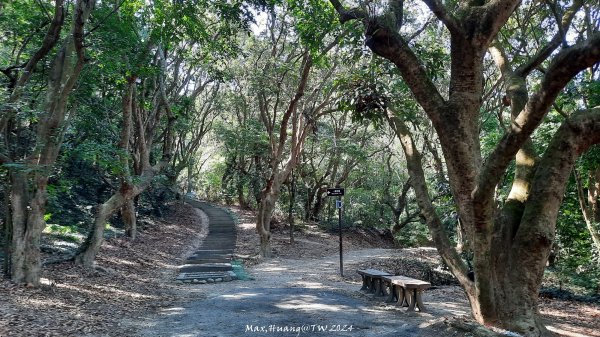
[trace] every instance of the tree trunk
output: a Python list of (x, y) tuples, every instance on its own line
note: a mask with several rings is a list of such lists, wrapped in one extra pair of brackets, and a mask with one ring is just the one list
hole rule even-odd
[(315, 202), (311, 210), (311, 220), (316, 221), (320, 221), (321, 217), (321, 214), (323, 210), (323, 207), (326, 201), (326, 197), (323, 197), (322, 194), (323, 192), (321, 188), (319, 188), (316, 193), (315, 196)]
[(244, 185), (241, 181), (237, 180), (239, 181), (236, 183), (237, 197), (238, 203), (241, 209), (250, 209), (250, 206), (246, 199), (244, 191)]
[(45, 226), (44, 217), (45, 206), (47, 200), (46, 193), (47, 177), (44, 175), (39, 176), (35, 174), (37, 184), (34, 184), (33, 197), (29, 199), (29, 190), (28, 173), (17, 171), (11, 172), (11, 209), (10, 213), (11, 217), (10, 222), (11, 228), (10, 271), (11, 279), (16, 283), (23, 283), (32, 286), (38, 286), (41, 273), (41, 257), (39, 249), (40, 241), (42, 232)]
[(193, 163), (192, 165), (191, 163), (187, 165), (187, 176), (186, 193), (190, 193), (193, 192)]
[(104, 232), (106, 224), (110, 217), (117, 209), (123, 205), (126, 201), (122, 193), (118, 192), (112, 196), (104, 203), (98, 206), (97, 212), (93, 226), (84, 243), (75, 258), (75, 262), (88, 268), (93, 268), (95, 263), (95, 258), (101, 247), (104, 237)]
[[(125, 201), (125, 204), (121, 208), (121, 213), (125, 226), (125, 232), (126, 236), (130, 238), (131, 241), (135, 241), (137, 233), (137, 227), (136, 210), (133, 199), (129, 199)], [(158, 207), (160, 208), (160, 204)]]
[(314, 220), (313, 214), (313, 205), (316, 193), (315, 189), (311, 187), (307, 187), (307, 198), (305, 203), (305, 207), (304, 218), (307, 221)]
[(289, 185), (289, 194), (290, 196), (288, 212), (288, 221), (290, 228), (290, 243), (294, 243), (294, 213), (295, 195), (296, 191), (295, 180), (295, 176), (292, 171), (291, 180), (291, 181)]
[(588, 174), (588, 182), (587, 197), (584, 189), (582, 180), (579, 173), (575, 169), (574, 172), (578, 194), (578, 198), (581, 210), (589, 233), (592, 240), (593, 245), (598, 253), (600, 253), (600, 209), (599, 205), (600, 193), (600, 168), (590, 170)]
[(262, 258), (271, 258), (272, 254), (270, 225), (277, 198), (278, 190), (266, 190), (263, 194), (258, 207), (257, 218), (257, 229), (260, 239), (260, 249), (259, 253)]
[(5, 192), (5, 221), (2, 230), (3, 230), (2, 237), (2, 244), (4, 256), (3, 263), (3, 272), (6, 277), (10, 276), (10, 267), (11, 265), (10, 260), (11, 254), (10, 250), (11, 244), (9, 241), (12, 236), (12, 226), (11, 205), (10, 201), (11, 192), (7, 183), (7, 188)]
[(9, 267), (11, 279), (15, 282), (24, 284), (27, 272), (25, 262), (25, 232), (27, 228), (27, 220), (26, 212), (28, 196), (27, 184), (25, 174), (18, 172), (10, 172), (10, 201), (11, 211), (9, 212), (11, 229), (12, 234), (9, 238), (11, 239), (11, 245), (9, 250), (10, 254), (6, 257), (10, 260)]

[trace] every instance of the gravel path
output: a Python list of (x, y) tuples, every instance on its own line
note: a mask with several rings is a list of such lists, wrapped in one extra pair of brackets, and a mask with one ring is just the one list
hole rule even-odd
[[(433, 325), (441, 321), (445, 315), (468, 314), (468, 306), (456, 287), (441, 287), (425, 292), (424, 301), (430, 312), (406, 314), (405, 309), (384, 303), (358, 291), (360, 284), (347, 278), (339, 277), (339, 255), (332, 255), (317, 259), (275, 259), (258, 264), (247, 271), (256, 279), (249, 281), (238, 281), (206, 285), (190, 285), (189, 292), (202, 297), (177, 306), (163, 308), (156, 316), (143, 320), (141, 336), (259, 336), (263, 335), (280, 336), (392, 336), (397, 337), (440, 336), (440, 324)], [(397, 250), (379, 249), (366, 249), (348, 253), (344, 258), (347, 264), (359, 263), (367, 259), (375, 259), (403, 253)], [(353, 269), (345, 273), (355, 273)]]

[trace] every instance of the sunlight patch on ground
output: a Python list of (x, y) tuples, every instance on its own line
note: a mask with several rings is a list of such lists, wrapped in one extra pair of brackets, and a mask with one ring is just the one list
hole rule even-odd
[(181, 307), (175, 307), (171, 308), (161, 309), (161, 315), (167, 316), (178, 315), (183, 313), (184, 311), (185, 313), (185, 308)]
[(116, 294), (127, 297), (134, 298), (138, 299), (141, 298), (149, 299), (156, 298), (156, 296), (151, 296), (129, 291), (125, 291), (118, 288), (108, 286), (96, 285), (92, 287), (98, 289), (108, 292)]
[(160, 262), (156, 262), (156, 266), (157, 265), (163, 268), (168, 269), (176, 269), (181, 265), (177, 264), (167, 263)]
[(231, 299), (241, 299), (246, 298), (259, 296), (261, 294), (255, 293), (237, 293), (239, 294), (223, 295), (220, 297)]
[(343, 305), (335, 305), (319, 303), (314, 303), (320, 299), (314, 296), (304, 295), (292, 300), (288, 300), (274, 306), (283, 309), (291, 310), (312, 311), (316, 311), (321, 312), (325, 311), (334, 312), (346, 312), (352, 309), (348, 307)]
[(123, 265), (125, 265), (134, 266), (138, 264), (135, 262), (130, 261), (122, 259), (105, 257), (103, 259), (106, 261), (116, 264)]
[(26, 299), (26, 300), (22, 302), (28, 306), (44, 309), (47, 308), (68, 307), (68, 305), (64, 302), (53, 299)]
[(268, 267), (261, 268), (260, 271), (265, 272), (285, 272), (289, 271), (289, 269), (284, 267), (272, 266), (266, 266)]
[(154, 299), (158, 296), (143, 295), (143, 294), (127, 291), (122, 290), (117, 288), (106, 286), (97, 285), (89, 287), (93, 289), (91, 290), (80, 287), (75, 286), (66, 284), (56, 284), (56, 287), (83, 293), (91, 294), (97, 296), (98, 294), (97, 290), (101, 290), (105, 293), (110, 293), (119, 295), (121, 297), (125, 297), (134, 299), (138, 299), (142, 298), (147, 299)]
[(554, 326), (546, 325), (546, 328), (550, 331), (562, 335), (560, 336), (575, 337), (590, 337), (590, 335), (573, 332), (566, 330), (564, 330)]
[[(469, 311), (467, 310), (462, 306), (456, 304), (450, 303), (442, 303), (436, 302), (438, 303), (433, 303), (429, 305), (435, 305), (436, 309), (438, 309), (446, 311), (454, 315), (468, 315)], [(425, 308), (427, 308), (428, 302), (425, 301)]]
[(238, 226), (245, 230), (248, 230), (256, 228), (256, 224), (252, 223), (239, 223)]
[(367, 308), (365, 307), (364, 309), (363, 307), (361, 311), (367, 313), (375, 314), (379, 314), (383, 311), (379, 309)]

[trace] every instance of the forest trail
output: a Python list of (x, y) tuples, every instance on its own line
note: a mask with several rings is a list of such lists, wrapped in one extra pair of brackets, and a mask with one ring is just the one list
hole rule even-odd
[[(163, 308), (155, 315), (142, 320), (140, 336), (238, 336), (242, 335), (307, 336), (393, 336), (397, 337), (440, 336), (440, 322), (448, 315), (467, 315), (469, 310), (464, 296), (456, 295), (453, 287), (440, 287), (426, 292), (424, 299), (428, 309), (427, 313), (407, 313), (406, 309), (386, 303), (381, 299), (359, 292), (360, 285), (357, 281), (339, 276), (339, 254), (333, 254), (325, 257), (305, 259), (278, 258), (260, 263), (247, 270), (254, 278), (248, 281), (239, 281), (190, 286), (190, 291), (195, 299), (179, 305)], [(344, 256), (347, 275), (355, 273), (355, 268), (349, 267), (366, 260), (393, 256), (397, 251), (386, 249), (364, 249), (349, 252)], [(201, 247), (210, 244), (210, 233)], [(213, 218), (209, 212), (206, 218)]]
[[(276, 259), (256, 265), (248, 270), (255, 280), (239, 281), (197, 286), (193, 291), (203, 293), (202, 298), (181, 305), (164, 308), (155, 316), (144, 321), (141, 336), (211, 336), (216, 337), (248, 335), (301, 336), (388, 336), (393, 337), (440, 336), (440, 322), (448, 315), (467, 315), (469, 308), (462, 296), (437, 296), (450, 290), (442, 287), (426, 292), (424, 299), (429, 312), (407, 314), (406, 309), (384, 303), (382, 299), (374, 299), (369, 295), (359, 292), (360, 283), (351, 282), (339, 276), (338, 255), (333, 255), (324, 258), (307, 260)], [(349, 265), (370, 258), (376, 258), (392, 253), (385, 249), (366, 249), (349, 253), (345, 258)], [(275, 329), (286, 329), (294, 330), (287, 333)], [(254, 331), (265, 327), (265, 332)], [(345, 273), (355, 273), (354, 269)]]
[(231, 258), (236, 246), (236, 232), (235, 223), (231, 215), (227, 213), (224, 209), (217, 207), (205, 202), (194, 200), (186, 200), (189, 204), (203, 212), (206, 217), (205, 221), (208, 220), (208, 234), (204, 239), (200, 247), (190, 256), (185, 260), (184, 265), (180, 266), (178, 280), (188, 283), (211, 283), (216, 281), (229, 281), (235, 278), (231, 262)]
[[(352, 236), (344, 237), (344, 277), (339, 276), (339, 256), (337, 252), (337, 236), (305, 229), (297, 234), (295, 243), (291, 245), (285, 237), (289, 231), (283, 227), (275, 231), (273, 239), (278, 258), (259, 262), (251, 257), (257, 246), (253, 213), (234, 208), (238, 218), (236, 256), (247, 256), (245, 264), (252, 280), (198, 285), (184, 285), (178, 290), (180, 301), (161, 307), (154, 313), (140, 315), (138, 319), (123, 322), (135, 331), (136, 336), (222, 337), (235, 336), (373, 336), (417, 337), (462, 336), (466, 333), (448, 327), (446, 323), (460, 317), (470, 317), (470, 308), (463, 290), (458, 286), (436, 286), (424, 292), (424, 301), (428, 311), (424, 313), (407, 313), (405, 309), (359, 291), (361, 284), (356, 270), (368, 262), (386, 270), (396, 261), (418, 258), (424, 260), (436, 255), (435, 249), (426, 247), (401, 249), (367, 248), (385, 245), (382, 241), (374, 245)], [(552, 330), (562, 336), (598, 336), (593, 319), (599, 313), (593, 306), (570, 303), (565, 307), (565, 302), (544, 300), (542, 311)], [(200, 210), (199, 215), (206, 222), (209, 218)], [(590, 317), (585, 323), (581, 317)]]

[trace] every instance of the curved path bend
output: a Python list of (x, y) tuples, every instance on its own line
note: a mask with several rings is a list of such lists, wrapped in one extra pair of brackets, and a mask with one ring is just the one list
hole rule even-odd
[[(438, 322), (442, 321), (445, 314), (468, 314), (468, 304), (458, 296), (450, 295), (451, 299), (440, 302), (439, 297), (450, 290), (439, 289), (426, 292), (423, 297), (429, 311), (425, 313), (407, 313), (404, 308), (384, 303), (380, 298), (374, 298), (359, 291), (360, 284), (339, 276), (338, 254), (315, 259), (273, 259), (247, 269), (254, 279), (247, 281), (223, 282), (183, 288), (181, 295), (181, 302), (177, 305), (161, 309), (159, 313), (143, 319), (136, 323), (140, 329), (139, 336), (155, 337), (159, 336), (188, 337), (277, 336), (289, 337), (296, 336), (409, 337), (436, 337), (452, 335), (440, 330)], [(185, 268), (199, 268), (204, 264), (226, 264), (234, 247), (234, 237), (220, 233), (220, 229), (230, 228), (231, 223), (225, 216), (226, 212), (204, 203), (193, 203), (208, 214), (211, 221), (211, 233), (203, 245), (188, 262)], [(345, 260), (348, 264), (395, 255), (394, 251), (385, 249), (367, 249), (345, 253)], [(228, 251), (219, 253), (225, 243), (230, 247)], [(196, 266), (191, 266), (193, 261), (202, 261)]]

